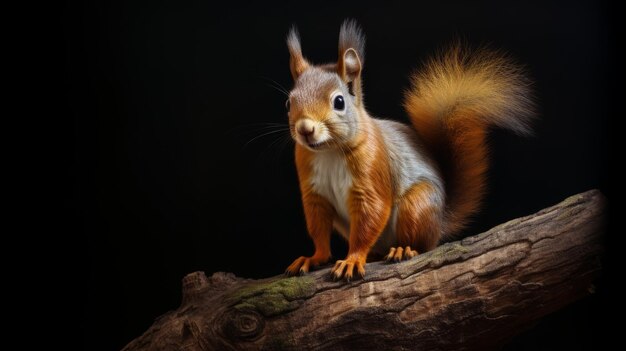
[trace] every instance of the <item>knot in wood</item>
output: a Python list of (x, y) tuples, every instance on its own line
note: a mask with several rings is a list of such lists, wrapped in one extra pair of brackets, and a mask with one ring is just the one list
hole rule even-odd
[(254, 311), (250, 310), (246, 310), (244, 311), (230, 311), (223, 316), (224, 324), (224, 333), (232, 340), (252, 341), (258, 338), (265, 328), (265, 321), (261, 315)]

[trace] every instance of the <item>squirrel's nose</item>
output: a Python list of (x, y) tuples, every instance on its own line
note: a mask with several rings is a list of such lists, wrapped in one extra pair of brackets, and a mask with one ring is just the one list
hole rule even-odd
[(313, 134), (315, 130), (315, 127), (313, 126), (308, 126), (304, 125), (297, 129), (298, 133), (305, 137), (307, 137)]

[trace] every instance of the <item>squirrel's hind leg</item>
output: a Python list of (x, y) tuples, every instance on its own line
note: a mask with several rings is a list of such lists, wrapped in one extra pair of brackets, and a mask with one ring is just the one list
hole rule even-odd
[(396, 225), (396, 232), (398, 247), (392, 247), (385, 259), (396, 262), (409, 259), (420, 253), (434, 249), (439, 241), (441, 235), (441, 231), (443, 214), (443, 201), (441, 196), (436, 187), (429, 181), (421, 181), (414, 184), (403, 194), (398, 203), (398, 217)]

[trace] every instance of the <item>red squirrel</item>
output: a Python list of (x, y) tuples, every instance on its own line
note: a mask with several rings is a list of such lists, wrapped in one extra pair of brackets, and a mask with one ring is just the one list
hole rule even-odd
[(305, 274), (312, 267), (327, 263), (331, 258), (330, 237), (333, 229), (348, 241), (349, 249), (346, 259), (337, 261), (331, 271), (332, 278), (351, 280), (355, 275), (364, 276), (366, 259), (373, 253), (392, 262), (406, 260), (432, 249), (464, 228), (470, 216), (477, 212), (484, 194), (486, 172), (488, 167), (486, 135), (490, 126), (504, 127), (521, 134), (528, 133), (533, 110), (528, 80), (521, 69), (502, 54), (486, 50), (471, 52), (460, 45), (456, 45), (428, 61), (421, 70), (413, 74), (411, 88), (405, 95), (404, 105), (412, 126), (389, 120), (374, 118), (365, 110), (361, 79), (364, 61), (364, 37), (361, 30), (354, 21), (345, 21), (340, 29), (338, 62), (314, 66), (303, 57), (300, 40), (295, 27), (287, 35), (287, 44), (290, 55), (290, 68), (294, 83), (286, 104), (288, 112), (290, 133), (295, 142), (295, 158), (307, 228), (315, 246), (314, 255), (298, 257), (286, 270), (287, 275)]

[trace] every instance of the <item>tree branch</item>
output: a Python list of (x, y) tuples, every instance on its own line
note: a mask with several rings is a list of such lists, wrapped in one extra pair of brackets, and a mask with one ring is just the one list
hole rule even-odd
[(605, 201), (600, 191), (592, 190), (569, 198), (559, 204), (527, 217), (519, 218), (500, 225), (484, 233), (440, 246), (436, 249), (399, 264), (368, 263), (366, 278), (349, 283), (331, 281), (328, 267), (303, 276), (288, 278), (281, 276), (260, 280), (237, 279), (233, 274), (218, 272), (207, 278), (203, 272), (190, 273), (183, 280), (183, 301), (179, 308), (162, 316), (140, 337), (128, 344), (123, 350), (226, 350), (230, 349), (329, 350), (375, 349), (396, 350), (410, 349), (453, 350), (497, 347), (537, 319), (591, 293), (593, 280), (599, 274), (604, 219)]

